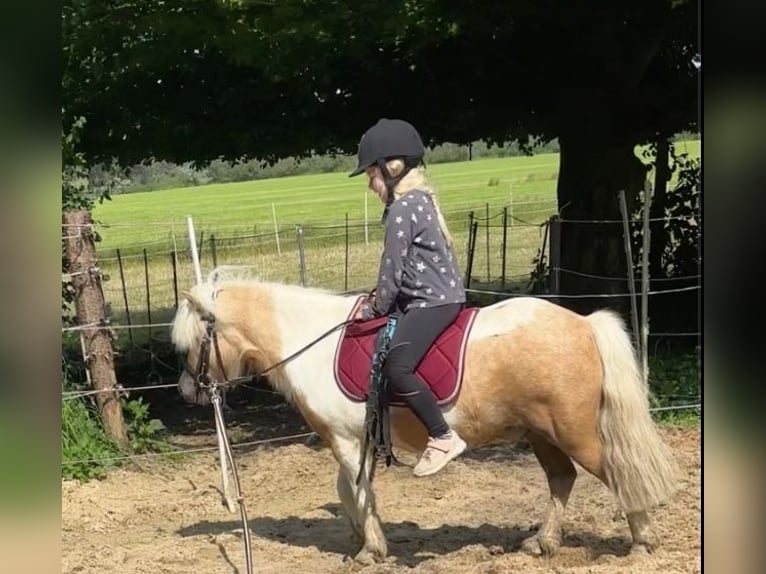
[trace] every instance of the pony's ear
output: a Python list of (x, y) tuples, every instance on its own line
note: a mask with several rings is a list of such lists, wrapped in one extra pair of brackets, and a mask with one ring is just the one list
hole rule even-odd
[(194, 294), (189, 291), (184, 290), (182, 293), (183, 297), (187, 300), (198, 313), (203, 314), (207, 312), (207, 310), (201, 302)]

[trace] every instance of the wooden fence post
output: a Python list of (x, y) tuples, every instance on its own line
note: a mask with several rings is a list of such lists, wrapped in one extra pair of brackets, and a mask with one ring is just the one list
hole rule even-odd
[(124, 269), (122, 261), (120, 249), (117, 247), (116, 252), (120, 276), (126, 315), (128, 327), (128, 335), (131, 345), (133, 344), (132, 329), (132, 325), (130, 312), (127, 291), (124, 273)]
[(65, 240), (65, 250), (76, 298), (75, 303), (78, 324), (83, 327), (82, 338), (86, 354), (84, 358), (95, 390), (100, 391), (95, 395), (107, 435), (121, 447), (127, 447), (128, 441), (115, 374), (111, 336), (104, 312), (104, 301), (100, 284), (102, 276), (96, 256), (91, 214), (86, 210), (63, 212), (63, 236)]
[[(558, 216), (552, 216), (549, 220), (549, 234), (548, 238), (549, 244), (549, 292), (556, 295), (560, 295), (560, 288), (561, 242), (561, 227), (562, 223)], [(558, 303), (559, 299), (554, 299)]]
[(218, 267), (218, 263), (216, 247), (216, 243), (215, 234), (213, 233), (210, 238), (210, 245), (213, 262), (213, 267), (216, 268)]
[(649, 382), (648, 349), (649, 318), (648, 311), (648, 295), (650, 288), (650, 278), (649, 261), (651, 241), (650, 222), (651, 207), (653, 192), (650, 182), (647, 180), (644, 187), (644, 192), (642, 248), (641, 279), (642, 283), (641, 296), (641, 342), (639, 347), (641, 351), (642, 363), (642, 372), (644, 380), (644, 384), (648, 387)]
[(466, 270), (472, 265), (472, 258), (473, 260), (472, 251), (473, 248), (472, 243), (472, 236), (473, 224), (475, 215), (473, 210), (471, 210), (468, 215), (468, 225), (467, 229), (468, 231), (468, 235), (466, 247)]
[(299, 268), (300, 282), (301, 286), (306, 287), (306, 269), (305, 256), (303, 236), (303, 229), (301, 223), (296, 226), (296, 231), (298, 247), (299, 261)]
[(633, 266), (631, 231), (629, 223), (625, 191), (621, 189), (618, 193), (619, 204), (622, 217), (623, 226), (624, 244), (626, 255), (627, 278), (630, 296), (632, 327), (633, 335), (637, 350), (640, 350), (640, 345), (641, 339), (638, 324), (637, 297), (635, 287), (635, 276)]
[(146, 248), (143, 248), (143, 257), (144, 269), (146, 312), (148, 331), (148, 338), (151, 347), (152, 333), (151, 301), (150, 290), (150, 285), (148, 263), (148, 253)]
[(344, 292), (348, 292), (349, 266), (349, 222), (348, 211), (345, 214), (345, 253), (344, 276)]
[(489, 203), (486, 203), (485, 208), (486, 224), (486, 256), (487, 278), (487, 282), (491, 281), (490, 260), (490, 222), (489, 207)]
[[(476, 238), (478, 227), (478, 220), (473, 220), (472, 218), (469, 234), (469, 250), (467, 256), (468, 259), (466, 267), (466, 273), (464, 283), (466, 289), (470, 288), (471, 279), (476, 242)], [(474, 215), (472, 211), (470, 215)]]
[(177, 259), (177, 252), (175, 246), (170, 257), (171, 259), (173, 287), (174, 301), (174, 309), (178, 309), (179, 302), (178, 291), (178, 282)]
[(508, 208), (506, 205), (503, 209), (503, 218), (502, 216), (503, 233), (501, 259), (501, 289), (504, 289), (506, 284), (506, 267), (507, 239), (508, 217)]

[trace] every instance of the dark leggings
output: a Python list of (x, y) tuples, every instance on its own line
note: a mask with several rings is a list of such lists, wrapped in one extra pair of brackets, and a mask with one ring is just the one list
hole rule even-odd
[(430, 390), (414, 372), (434, 341), (456, 318), (463, 306), (462, 304), (447, 304), (438, 307), (414, 308), (406, 311), (399, 317), (390, 346), (390, 350), (384, 366), (384, 372), (390, 389), (404, 400), (427, 429), (430, 437), (438, 437), (449, 431), (449, 427), (445, 421), (434, 395)]

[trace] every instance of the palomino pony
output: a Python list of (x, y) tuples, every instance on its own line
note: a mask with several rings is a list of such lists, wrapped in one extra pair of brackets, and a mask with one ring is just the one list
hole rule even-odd
[[(605, 309), (583, 316), (539, 298), (520, 297), (478, 309), (464, 349), (462, 384), (455, 400), (441, 406), (448, 422), (472, 448), (500, 441), (528, 440), (546, 474), (551, 494), (540, 530), (522, 543), (522, 549), (534, 554), (554, 555), (562, 542), (561, 519), (576, 477), (573, 460), (602, 481), (616, 497), (629, 523), (634, 551), (651, 551), (657, 543), (646, 511), (666, 500), (676, 490), (677, 468), (650, 415), (647, 389), (641, 378), (631, 341), (619, 316)], [(336, 489), (362, 547), (354, 558), (365, 565), (385, 559), (388, 547), (377, 511), (370, 471), (375, 457), (363, 455), (366, 403), (352, 400), (337, 384), (334, 361), (342, 332), (331, 329), (348, 319), (358, 300), (358, 295), (340, 295), (319, 289), (244, 279), (204, 282), (193, 287), (179, 306), (172, 328), (172, 339), (178, 353), (184, 355), (187, 367), (204, 364), (209, 380), (236, 383), (241, 377), (263, 373), (275, 390), (283, 394), (331, 449), (339, 464)], [(394, 447), (420, 453), (428, 440), (426, 430), (408, 409), (391, 406), (391, 439)], [(179, 380), (179, 391), (188, 402), (206, 403), (198, 377), (184, 371)], [(200, 362), (201, 348), (209, 353), (209, 361)]]

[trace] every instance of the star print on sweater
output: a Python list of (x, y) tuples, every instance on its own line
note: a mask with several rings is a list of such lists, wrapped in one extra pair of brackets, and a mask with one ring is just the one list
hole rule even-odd
[[(362, 318), (366, 320), (375, 317), (389, 314), (397, 308), (430, 307), (453, 303), (464, 303), (466, 299), (462, 279), (453, 253), (441, 231), (434, 205), (427, 192), (415, 190), (391, 203), (385, 222), (385, 232), (384, 247), (380, 262), (379, 276), (374, 304), (363, 307)], [(444, 265), (444, 260), (454, 264), (448, 267)]]

